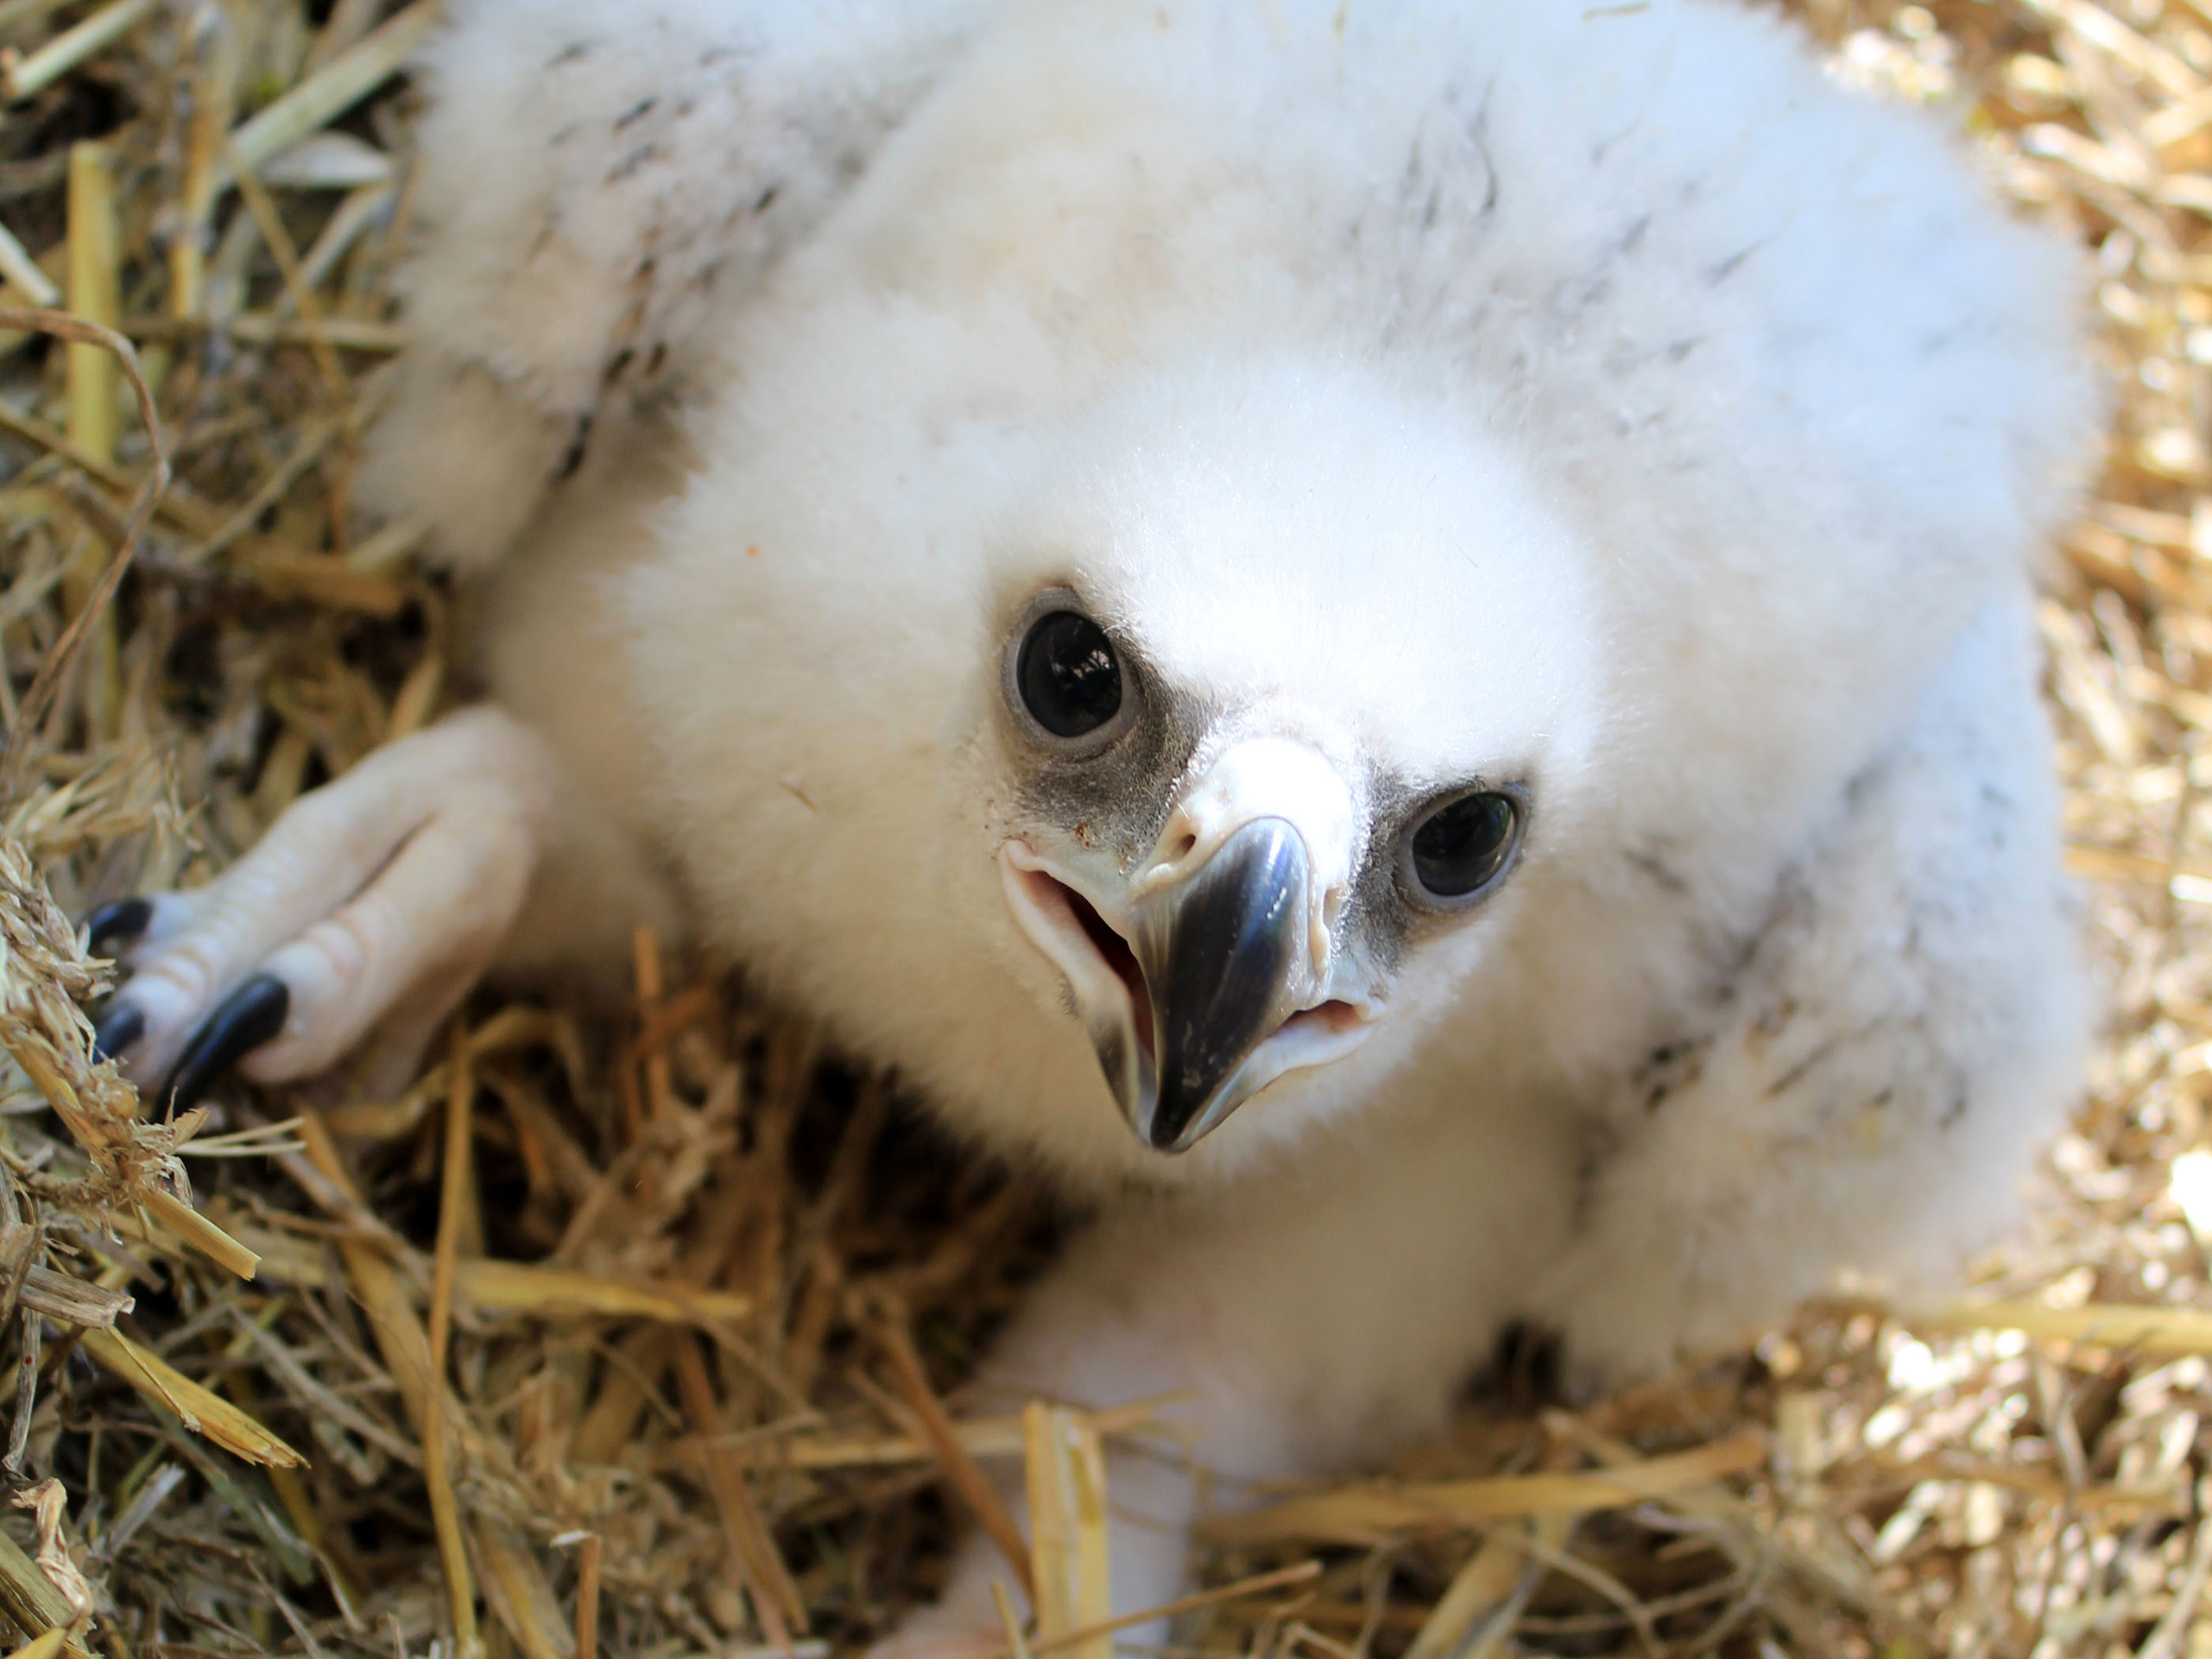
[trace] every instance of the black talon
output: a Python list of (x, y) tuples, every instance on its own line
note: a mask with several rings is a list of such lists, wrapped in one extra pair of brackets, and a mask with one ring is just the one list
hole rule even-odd
[(146, 1018), (143, 1010), (129, 1003), (115, 1002), (104, 1011), (95, 1026), (91, 1054), (95, 1062), (113, 1059), (137, 1042), (145, 1034)]
[(87, 919), (88, 948), (91, 955), (105, 957), (112, 953), (104, 947), (117, 942), (127, 947), (144, 933), (152, 921), (153, 901), (143, 896), (132, 896), (99, 906)]
[(220, 1073), (282, 1031), (289, 1012), (289, 995), (288, 986), (270, 974), (261, 973), (241, 983), (204, 1022), (187, 1043), (164, 1085), (161, 1097), (169, 1110), (188, 1109)]

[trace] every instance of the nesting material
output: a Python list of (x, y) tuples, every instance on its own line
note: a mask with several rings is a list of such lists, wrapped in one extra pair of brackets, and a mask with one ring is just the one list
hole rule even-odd
[[(403, 335), (389, 289), (412, 189), (404, 60), (435, 18), (422, 3), (0, 0), (0, 1406), (13, 1510), (0, 1522), (0, 1640), (27, 1655), (681, 1656), (851, 1650), (934, 1590), (952, 1525), (985, 1524), (1006, 1555), (1005, 1656), (1103, 1659), (1125, 1626), (1105, 1597), (1106, 1448), (1177, 1455), (1163, 1401), (1036, 1401), (996, 1395), (976, 1356), (1053, 1246), (1040, 1195), (943, 1147), (797, 1017), (641, 937), (629, 1003), (482, 994), (398, 1099), (367, 1098), (344, 1078), (156, 1120), (88, 1049), (86, 1010), (108, 981), (70, 921), (104, 898), (207, 878), (305, 790), (435, 716), (455, 696), (456, 595), (412, 563), (421, 527), (359, 522), (349, 480)], [(1474, 1659), (1498, 1654), (2115, 1654), (2176, 1659), (2212, 1650), (2212, 9), (2199, 0), (2028, 0), (1917, 7), (1803, 0), (1842, 76), (1971, 134), (1997, 185), (2090, 250), (2117, 393), (2109, 469), (2054, 557), (2044, 614), (2073, 857), (2114, 1010), (2079, 1127), (2056, 1148), (2037, 1225), (1958, 1307), (1908, 1310), (1838, 1299), (1739, 1352), (1572, 1413), (1509, 1367), (1444, 1440), (1358, 1480), (1296, 1489), (1205, 1528), (1201, 1589), (1175, 1605), (1182, 1644), (1261, 1659)]]

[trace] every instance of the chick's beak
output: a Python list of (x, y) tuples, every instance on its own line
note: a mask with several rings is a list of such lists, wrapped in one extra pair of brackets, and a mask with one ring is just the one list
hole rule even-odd
[(1151, 1099), (1124, 1102), (1124, 1109), (1139, 1136), (1159, 1151), (1182, 1151), (1261, 1085), (1243, 1077), (1261, 1043), (1304, 1006), (1313, 988), (1308, 970), (1310, 860), (1302, 840), (1286, 821), (1270, 817), (1239, 829), (1186, 884), (1156, 895), (1138, 911), (1133, 946), (1149, 996), (1156, 1047), (1157, 1085)]
[[(1183, 802), (1148, 864), (1129, 880), (1079, 858), (1046, 860), (1017, 840), (1000, 854), (1009, 905), (1023, 930), (1060, 969), (1073, 993), (1112, 1093), (1132, 1128), (1146, 1145), (1164, 1152), (1182, 1152), (1284, 1073), (1327, 1064), (1363, 1042), (1377, 1007), (1331, 939), (1350, 871), (1351, 800), (1332, 773), (1324, 787), (1284, 789), (1285, 781), (1312, 784), (1318, 756), (1260, 752), (1232, 757)], [(1253, 809), (1268, 797), (1297, 811), (1261, 815)]]

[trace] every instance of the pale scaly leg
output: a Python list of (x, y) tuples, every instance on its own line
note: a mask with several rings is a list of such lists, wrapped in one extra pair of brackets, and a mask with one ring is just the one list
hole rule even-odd
[(131, 975), (99, 1022), (100, 1051), (119, 1055), (142, 1087), (161, 1082), (160, 1104), (186, 1104), (231, 1064), (258, 1082), (281, 1082), (319, 1073), (379, 1029), (399, 1048), (419, 1045), (493, 957), (520, 909), (546, 836), (557, 781), (553, 757), (533, 732), (494, 708), (474, 708), (374, 753), (341, 779), (301, 798), (243, 859), (204, 889), (131, 899), (103, 908), (88, 923), (95, 950), (116, 946)]

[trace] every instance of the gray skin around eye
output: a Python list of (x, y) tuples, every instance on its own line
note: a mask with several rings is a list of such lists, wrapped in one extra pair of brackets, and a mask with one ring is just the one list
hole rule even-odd
[[(1133, 870), (1156, 842), (1172, 809), (1175, 787), (1184, 776), (1216, 712), (1210, 705), (1167, 687), (1120, 641), (1115, 643), (1125, 673), (1125, 694), (1139, 704), (1129, 730), (1098, 754), (1065, 756), (1017, 734), (1015, 739), (1021, 775), (1017, 806), (1024, 821), (1056, 829), (1087, 848), (1107, 849), (1124, 872)], [(1022, 723), (1012, 710), (1001, 714), (1009, 727)]]

